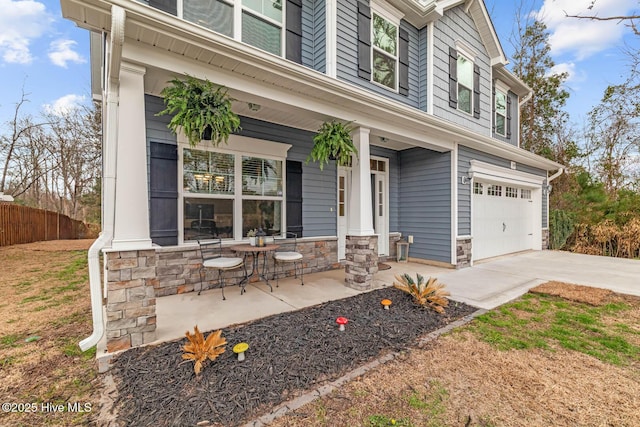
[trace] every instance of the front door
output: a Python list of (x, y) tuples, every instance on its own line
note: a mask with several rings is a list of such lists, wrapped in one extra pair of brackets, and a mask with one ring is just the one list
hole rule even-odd
[(349, 185), (350, 169), (343, 167), (338, 167), (337, 203), (337, 224), (338, 246), (338, 259), (341, 260), (345, 259), (345, 254), (346, 238), (348, 227), (348, 215)]

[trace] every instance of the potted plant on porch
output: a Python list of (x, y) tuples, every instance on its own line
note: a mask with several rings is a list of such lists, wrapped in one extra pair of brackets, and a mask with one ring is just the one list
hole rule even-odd
[(203, 81), (188, 75), (185, 80), (175, 78), (169, 81), (169, 85), (164, 88), (161, 93), (163, 97), (166, 108), (155, 115), (159, 116), (169, 114), (173, 116), (167, 126), (177, 135), (178, 128), (182, 128), (191, 146), (195, 146), (202, 140), (211, 140), (216, 147), (222, 140), (226, 143), (230, 134), (237, 131), (240, 127), (240, 119), (231, 109), (232, 98), (228, 94), (226, 88), (215, 85), (207, 79)]
[(333, 120), (329, 122), (324, 122), (313, 139), (314, 145), (312, 150), (307, 159), (307, 163), (311, 160), (318, 162), (321, 170), (323, 170), (324, 164), (331, 160), (335, 160), (338, 166), (347, 166), (351, 164), (352, 155), (358, 153), (351, 136), (352, 128), (349, 121), (347, 124)]

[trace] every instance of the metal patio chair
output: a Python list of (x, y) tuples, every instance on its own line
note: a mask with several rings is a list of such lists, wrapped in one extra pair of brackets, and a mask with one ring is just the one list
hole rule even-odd
[(277, 267), (280, 266), (282, 274), (284, 274), (284, 265), (293, 263), (295, 276), (297, 279), (298, 275), (298, 265), (300, 269), (300, 273), (301, 285), (304, 285), (303, 270), (303, 256), (297, 249), (297, 234), (290, 232), (286, 232), (284, 237), (278, 237), (274, 238), (274, 243), (279, 245), (279, 248), (273, 253), (274, 265), (274, 274), (276, 277), (276, 285), (278, 288), (279, 282), (279, 276), (277, 273)]
[(246, 276), (246, 267), (242, 258), (237, 257), (223, 256), (222, 250), (221, 239), (216, 238), (205, 240), (197, 240), (200, 247), (202, 262), (199, 272), (201, 280), (201, 286), (198, 295), (202, 292), (203, 284), (202, 272), (205, 271), (206, 278), (206, 269), (210, 269), (217, 270), (218, 274), (218, 282), (219, 286), (222, 290), (222, 294), (223, 300), (226, 300), (224, 293), (225, 281), (224, 272), (237, 269), (244, 267)]

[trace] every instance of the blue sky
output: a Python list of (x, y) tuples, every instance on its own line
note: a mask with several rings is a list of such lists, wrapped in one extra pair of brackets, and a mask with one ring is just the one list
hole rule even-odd
[[(0, 0), (0, 73), (2, 84), (0, 88), (0, 126), (10, 119), (23, 87), (31, 102), (25, 108), (34, 114), (43, 109), (63, 109), (90, 99), (89, 48), (88, 33), (61, 17), (59, 0)], [(581, 124), (590, 109), (597, 104), (607, 85), (621, 82), (628, 69), (622, 50), (625, 43), (638, 50), (640, 46), (640, 37), (634, 35), (622, 24), (614, 22), (594, 22), (565, 18), (564, 11), (571, 14), (584, 13), (593, 0), (525, 0), (529, 10), (539, 13), (551, 32), (552, 55), (559, 69), (571, 73), (567, 88), (571, 94), (567, 107), (573, 122)], [(486, 4), (508, 58), (513, 49), (509, 41), (518, 0), (486, 0)], [(591, 12), (603, 16), (628, 14), (638, 8), (639, 0), (597, 0)]]

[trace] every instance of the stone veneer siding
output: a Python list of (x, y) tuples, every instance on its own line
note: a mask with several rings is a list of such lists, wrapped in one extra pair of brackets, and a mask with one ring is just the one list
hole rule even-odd
[(469, 267), (471, 266), (472, 256), (472, 237), (467, 237), (465, 238), (458, 238), (456, 242), (456, 267), (457, 269)]
[(550, 230), (548, 229), (543, 229), (542, 232), (542, 249), (544, 250), (549, 249), (550, 239)]
[(345, 259), (346, 257), (345, 274), (345, 282), (348, 287), (359, 290), (368, 290), (373, 288), (373, 276), (378, 270), (378, 252), (377, 235), (369, 236), (348, 236), (346, 238)]
[(106, 252), (106, 287), (107, 291), (106, 314), (106, 326), (107, 352), (114, 352), (139, 346), (156, 340), (156, 298), (154, 289), (156, 273), (156, 254), (155, 250), (132, 251), (122, 251)]

